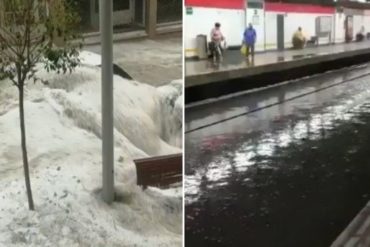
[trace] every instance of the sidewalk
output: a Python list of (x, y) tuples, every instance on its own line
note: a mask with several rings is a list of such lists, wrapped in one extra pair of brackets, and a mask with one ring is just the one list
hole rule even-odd
[[(175, 34), (162, 35), (155, 39), (127, 40), (123, 42), (115, 42), (113, 46), (114, 52), (114, 62), (123, 69), (136, 80), (145, 83), (155, 86), (160, 86), (177, 79), (182, 79), (182, 41), (181, 34)], [(84, 49), (98, 54), (102, 53), (100, 44), (99, 44), (85, 46)]]
[[(116, 31), (113, 36), (113, 41), (116, 42), (127, 40), (137, 39), (144, 38), (148, 37), (148, 36), (144, 28), (136, 28), (135, 30), (123, 32), (124, 31)], [(157, 27), (157, 33), (158, 35), (165, 34), (169, 34), (178, 32), (182, 32), (182, 23), (171, 23), (167, 24), (159, 24)], [(84, 39), (84, 45), (87, 46), (96, 45), (100, 44), (101, 41), (100, 32), (94, 32), (90, 33), (87, 33), (83, 35)]]
[(312, 47), (301, 50), (267, 51), (269, 52), (256, 54), (254, 61), (247, 61), (247, 59), (241, 55), (239, 50), (226, 50), (223, 62), (216, 66), (209, 60), (185, 61), (185, 67), (186, 87), (195, 86), (212, 82), (239, 78), (260, 73), (264, 73), (286, 69), (294, 68), (294, 67), (322, 62), (352, 56), (359, 55), (365, 52), (370, 52), (370, 42), (366, 41), (360, 43), (340, 44), (324, 46)]

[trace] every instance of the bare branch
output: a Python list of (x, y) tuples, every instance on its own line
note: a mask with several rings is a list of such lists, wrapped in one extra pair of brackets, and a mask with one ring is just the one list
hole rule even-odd
[(15, 86), (19, 88), (19, 85), (15, 78), (10, 78), (10, 79)]

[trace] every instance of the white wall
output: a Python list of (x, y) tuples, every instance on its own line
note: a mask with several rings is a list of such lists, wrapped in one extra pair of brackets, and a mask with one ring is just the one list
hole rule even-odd
[(265, 44), (266, 50), (273, 49), (277, 49), (277, 13), (273, 12), (266, 12), (265, 17)]
[(315, 36), (316, 32), (315, 28), (316, 28), (315, 18), (319, 15), (314, 14), (288, 13), (286, 17), (285, 18), (284, 26), (285, 30), (284, 29), (285, 35), (284, 36), (285, 44), (289, 44), (289, 47), (293, 46), (291, 45), (293, 34), (297, 31), (298, 27), (302, 27), (302, 30), (306, 38), (308, 39), (312, 36)]
[(345, 23), (346, 15), (343, 13), (336, 13), (335, 16), (335, 34), (334, 32), (335, 38), (335, 43), (341, 43), (345, 42)]
[(363, 16), (358, 15), (354, 15), (353, 20), (353, 24), (354, 22), (353, 28), (354, 38), (355, 38), (357, 33), (361, 31), (361, 27), (364, 26), (364, 20)]
[[(264, 10), (262, 9), (248, 9), (247, 12), (246, 20), (245, 25), (246, 26), (250, 23), (252, 23), (255, 29), (257, 34), (257, 38), (255, 46), (255, 50), (258, 51), (264, 51), (265, 49), (265, 17)], [(257, 11), (258, 21), (258, 23), (253, 22), (253, 18), (255, 15), (255, 11)]]
[(365, 33), (366, 33), (370, 32), (370, 17), (369, 15), (365, 15), (367, 16), (364, 16), (363, 21), (363, 25), (365, 28)]
[(184, 34), (185, 52), (185, 56), (188, 57), (196, 56), (196, 36), (199, 34), (205, 34), (209, 38), (210, 32), (213, 27), (215, 22), (221, 22), (221, 30), (225, 36), (226, 40), (228, 46), (240, 46), (242, 41), (244, 28), (245, 28), (245, 10), (225, 9), (207, 8), (195, 7), (194, 6), (192, 15), (187, 15), (185, 9), (184, 18)]
[[(247, 9), (247, 16), (244, 10), (205, 8), (195, 7), (191, 15), (184, 14), (185, 18), (184, 25), (184, 30), (185, 56), (188, 57), (196, 56), (196, 36), (199, 34), (206, 34), (209, 40), (210, 31), (213, 27), (215, 22), (220, 22), (222, 31), (226, 39), (228, 46), (237, 46), (241, 45), (243, 32), (247, 24), (252, 21), (254, 13), (254, 9)], [(277, 15), (281, 14), (285, 15), (284, 26), (284, 37), (285, 47), (288, 48), (292, 46), (291, 41), (294, 32), (301, 26), (305, 35), (308, 39), (312, 36), (316, 36), (316, 17), (323, 16), (332, 16), (332, 42), (335, 38), (335, 43), (343, 43), (345, 40), (345, 34), (344, 23), (346, 15), (337, 13), (336, 14), (294, 13), (265, 12), (262, 10), (258, 10), (259, 20), (259, 25), (254, 25), (257, 32), (257, 39), (256, 50), (259, 51), (277, 49)], [(354, 35), (362, 28), (360, 27), (365, 26), (365, 33), (370, 32), (370, 11), (364, 16), (354, 15)], [(329, 37), (325, 37), (319, 39), (319, 44), (329, 44)]]
[[(345, 41), (345, 27), (344, 25), (346, 17), (346, 14), (342, 13), (336, 13), (335, 16), (335, 42), (338, 43), (344, 43)], [(361, 29), (363, 26), (365, 29), (365, 35), (367, 34), (366, 33), (370, 32), (370, 16), (366, 15), (353, 15), (353, 37), (355, 41), (356, 35)]]
[[(293, 34), (297, 31), (298, 27), (302, 27), (303, 32), (307, 39), (311, 37), (316, 35), (316, 18), (320, 16), (332, 16), (329, 14), (322, 14), (300, 13), (289, 13), (269, 12), (265, 12), (266, 24), (266, 49), (277, 49), (277, 15), (281, 14), (285, 15), (284, 20), (284, 42), (286, 48), (292, 47), (292, 38)], [(324, 37), (319, 39), (319, 44), (325, 44), (329, 43), (329, 37)], [(331, 24), (334, 25), (334, 17)]]

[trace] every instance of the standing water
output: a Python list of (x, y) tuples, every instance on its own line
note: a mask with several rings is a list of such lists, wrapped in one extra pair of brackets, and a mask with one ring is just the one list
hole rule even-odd
[(260, 108), (261, 110), (197, 130), (186, 135), (186, 232), (186, 243), (191, 246), (221, 246), (296, 247), (329, 246), (365, 205), (370, 198), (370, 162), (368, 157), (370, 142), (370, 76), (355, 80), (266, 108), (264, 106), (283, 101), (301, 94), (311, 92), (352, 77), (357, 73), (361, 74), (369, 72), (369, 66), (362, 68), (342, 71), (314, 77), (236, 98), (222, 101), (189, 110), (187, 126), (194, 128), (216, 122), (234, 115)]

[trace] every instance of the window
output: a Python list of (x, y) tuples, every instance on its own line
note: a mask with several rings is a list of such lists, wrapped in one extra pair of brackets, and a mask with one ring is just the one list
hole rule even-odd
[(113, 11), (117, 11), (128, 10), (130, 9), (130, 0), (113, 0)]
[[(113, 0), (113, 11), (117, 11), (128, 10), (130, 9), (130, 0)], [(99, 13), (99, 0), (95, 0), (95, 12), (98, 13)]]
[(19, 2), (9, 1), (5, 1), (4, 4), (4, 11), (5, 9), (4, 16), (4, 21), (5, 25), (10, 25), (14, 24), (21, 25), (23, 22), (23, 12), (22, 10), (24, 6), (23, 6), (22, 2), (18, 3)]

